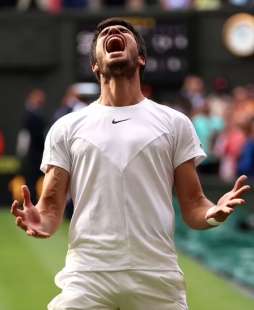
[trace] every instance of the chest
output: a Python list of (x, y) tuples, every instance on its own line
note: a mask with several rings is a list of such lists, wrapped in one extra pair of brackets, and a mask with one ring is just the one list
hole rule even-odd
[(164, 158), (168, 160), (172, 156), (173, 142), (173, 134), (161, 123), (156, 121), (144, 120), (134, 116), (131, 117), (127, 115), (118, 115), (114, 116), (106, 117), (92, 121), (87, 121), (78, 128), (72, 136), (71, 143), (71, 150), (72, 158), (80, 160), (86, 159), (106, 157), (110, 159), (113, 163), (123, 169), (135, 157), (142, 153), (145, 160)]

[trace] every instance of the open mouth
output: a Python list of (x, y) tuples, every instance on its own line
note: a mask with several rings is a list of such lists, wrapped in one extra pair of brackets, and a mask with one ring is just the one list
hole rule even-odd
[(109, 53), (116, 52), (120, 52), (124, 50), (125, 48), (125, 43), (123, 39), (121, 37), (117, 36), (113, 36), (109, 38), (106, 43), (106, 51)]

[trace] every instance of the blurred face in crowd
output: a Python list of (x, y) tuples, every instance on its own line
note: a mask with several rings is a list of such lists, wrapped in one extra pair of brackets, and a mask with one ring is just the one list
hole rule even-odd
[(239, 87), (234, 88), (233, 91), (233, 96), (234, 100), (238, 102), (242, 102), (247, 101), (249, 97), (248, 90), (244, 87), (239, 86)]
[(185, 80), (184, 84), (184, 88), (188, 93), (195, 94), (202, 94), (204, 91), (204, 83), (202, 79), (196, 76), (188, 76)]
[(129, 29), (122, 25), (112, 25), (103, 29), (98, 36), (96, 46), (95, 52), (96, 58), (96, 63), (92, 67), (93, 71), (98, 75), (102, 74), (106, 79), (110, 79), (112, 77), (120, 77), (124, 76), (129, 79), (133, 77), (137, 70), (139, 70), (140, 66), (144, 66), (145, 62), (144, 58), (141, 56), (139, 54), (138, 46), (134, 35)]
[(46, 99), (46, 96), (44, 91), (40, 89), (35, 89), (28, 95), (27, 102), (30, 106), (34, 108), (38, 108), (42, 107), (45, 103)]

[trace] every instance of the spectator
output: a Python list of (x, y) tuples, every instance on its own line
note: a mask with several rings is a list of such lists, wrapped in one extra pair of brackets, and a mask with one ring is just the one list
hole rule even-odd
[(225, 78), (221, 77), (216, 77), (212, 84), (213, 88), (212, 93), (208, 94), (207, 99), (209, 102), (210, 109), (212, 114), (224, 118), (225, 113), (225, 109), (226, 111), (228, 105), (232, 103), (232, 99), (229, 94), (229, 84), (227, 80)]
[(233, 121), (241, 126), (245, 126), (247, 120), (252, 116), (254, 117), (254, 99), (250, 96), (250, 92), (247, 87), (240, 86), (233, 88), (233, 105), (232, 110), (233, 108), (233, 113), (232, 118), (233, 116)]
[(187, 97), (180, 95), (182, 94), (178, 94), (176, 95), (172, 95), (172, 97), (168, 100), (164, 100), (163, 99), (162, 104), (172, 107), (174, 109), (183, 113), (190, 118), (192, 113), (192, 106), (190, 101)]
[(65, 94), (63, 99), (62, 104), (56, 111), (53, 118), (53, 121), (55, 121), (61, 117), (71, 112), (72, 112), (76, 111), (85, 106), (87, 105), (79, 99), (79, 96), (74, 86), (70, 86), (67, 90)]
[(221, 133), (216, 140), (214, 148), (214, 154), (220, 158), (219, 176), (225, 181), (231, 182), (235, 177), (237, 173), (237, 163), (239, 158), (242, 151), (243, 146), (246, 140), (245, 134), (242, 128), (235, 122), (231, 115), (235, 112), (232, 110), (232, 106), (228, 106), (225, 115), (225, 125), (224, 129)]
[(190, 75), (185, 78), (182, 90), (182, 95), (188, 99), (191, 102), (193, 114), (198, 113), (199, 110), (204, 106), (205, 102), (205, 88), (203, 80), (199, 77), (194, 75)]
[(17, 145), (17, 153), (21, 160), (21, 172), (25, 177), (27, 184), (31, 186), (31, 193), (34, 200), (36, 198), (36, 194), (35, 185), (39, 178), (42, 174), (39, 169), (39, 166), (42, 158), (42, 154), (44, 146), (44, 138), (46, 127), (46, 122), (43, 116), (42, 111), (46, 101), (46, 96), (43, 90), (39, 89), (33, 89), (28, 95), (26, 100), (22, 126), (18, 134)]
[[(244, 145), (243, 146), (241, 154), (239, 160), (237, 164), (237, 172), (238, 176), (241, 172), (242, 173), (246, 175), (253, 181), (254, 179), (254, 117), (251, 117), (247, 122), (245, 127), (246, 135), (246, 141)], [(238, 223), (238, 227), (243, 230), (254, 230), (254, 209), (253, 207), (248, 210), (248, 215), (241, 219)]]
[(219, 133), (223, 130), (224, 124), (222, 117), (216, 116), (211, 114), (210, 106), (208, 100), (206, 102), (198, 114), (195, 115), (192, 120), (197, 133), (204, 150), (206, 152), (207, 156), (206, 160), (200, 165), (199, 171), (205, 173), (216, 173), (218, 170), (218, 160), (214, 156), (213, 152), (213, 148), (214, 142)]
[(253, 179), (254, 179), (254, 118), (252, 117), (246, 124), (245, 128), (246, 134), (246, 141), (244, 145), (237, 165), (237, 169), (238, 175), (240, 174), (244, 174)]

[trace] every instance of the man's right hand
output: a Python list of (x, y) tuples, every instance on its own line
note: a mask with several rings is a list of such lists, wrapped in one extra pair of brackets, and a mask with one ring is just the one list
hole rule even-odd
[(23, 204), (23, 209), (18, 208), (19, 204), (17, 200), (14, 201), (11, 208), (11, 212), (16, 218), (16, 224), (27, 233), (27, 235), (39, 238), (47, 238), (51, 235), (47, 230), (45, 226), (42, 222), (41, 216), (37, 208), (32, 204), (30, 196), (30, 192), (27, 186), (24, 184), (21, 188), (24, 199)]

